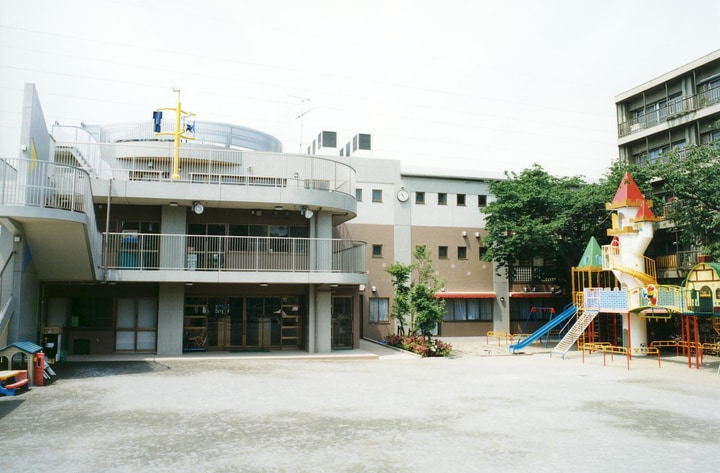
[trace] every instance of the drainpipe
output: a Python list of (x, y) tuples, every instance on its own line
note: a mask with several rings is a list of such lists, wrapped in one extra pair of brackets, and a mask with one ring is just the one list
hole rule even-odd
[(107, 254), (108, 250), (107, 245), (107, 240), (109, 232), (110, 208), (111, 204), (112, 178), (109, 181), (109, 187), (107, 199), (105, 235), (103, 239), (103, 282), (108, 282), (106, 281), (107, 273)]

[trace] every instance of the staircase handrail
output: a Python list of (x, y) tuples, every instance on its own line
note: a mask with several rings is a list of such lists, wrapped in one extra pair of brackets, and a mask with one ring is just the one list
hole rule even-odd
[(602, 246), (602, 270), (616, 270), (627, 273), (648, 284), (651, 283), (657, 284), (657, 279), (656, 264), (654, 260), (643, 255), (632, 253), (626, 253), (640, 259), (644, 262), (644, 271), (640, 271), (623, 265), (618, 261), (621, 254), (621, 247), (610, 244)]

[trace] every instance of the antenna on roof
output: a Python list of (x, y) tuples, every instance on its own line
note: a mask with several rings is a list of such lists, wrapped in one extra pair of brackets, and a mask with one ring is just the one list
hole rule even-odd
[(311, 98), (305, 98), (293, 95), (288, 96), (300, 101), (301, 106), (300, 110), (300, 114), (295, 118), (300, 120), (300, 139), (299, 150), (302, 155), (303, 150), (304, 120), (304, 116), (311, 112), (315, 107), (305, 110), (304, 107), (305, 102), (310, 102)]

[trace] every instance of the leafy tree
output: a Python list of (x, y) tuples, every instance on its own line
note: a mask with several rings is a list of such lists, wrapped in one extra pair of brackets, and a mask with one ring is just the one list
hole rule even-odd
[(433, 297), (444, 286), (445, 281), (436, 276), (432, 267), (432, 262), (429, 249), (424, 245), (420, 245), (415, 248), (414, 256), (416, 260), (415, 267), (418, 272), (418, 279), (416, 283), (411, 286), (410, 297), (414, 313), (414, 327), (430, 341), (432, 332), (438, 324), (442, 322), (444, 311), (445, 300)]
[(553, 177), (536, 164), (520, 173), (505, 173), (507, 180), (492, 182), (490, 192), (497, 199), (482, 210), (486, 215), (487, 239), (490, 243), (485, 256), (486, 260), (495, 262), (499, 268), (510, 268), (519, 260), (529, 260), (535, 257), (543, 257), (547, 274), (534, 273), (535, 278), (552, 278), (559, 286), (569, 287), (569, 268), (577, 264), (590, 238), (594, 237), (601, 242), (607, 238), (606, 230), (611, 226), (610, 212), (605, 209), (605, 204), (612, 201), (620, 181), (625, 172), (629, 170), (642, 190), (650, 191), (648, 171), (616, 161), (597, 184), (588, 184), (580, 176), (568, 177)]
[(701, 248), (716, 260), (720, 257), (720, 142), (715, 141), (705, 145), (688, 147), (682, 152), (675, 150), (670, 153), (666, 161), (651, 166), (656, 175), (663, 180), (663, 190), (669, 193), (672, 197), (666, 218), (682, 230), (679, 235), (683, 243)]
[[(407, 265), (397, 262), (390, 265), (386, 270), (391, 275), (395, 293), (393, 305), (390, 316), (397, 321), (399, 334), (404, 335), (407, 315), (411, 317), (410, 324), (413, 331), (417, 331), (429, 339), (434, 328), (442, 321), (444, 310), (444, 301), (433, 296), (444, 286), (444, 281), (436, 277), (433, 270), (429, 251), (425, 245), (416, 246), (414, 254), (415, 263)], [(412, 270), (417, 270), (418, 276), (416, 281), (410, 281)]]
[(397, 321), (399, 334), (404, 336), (405, 332), (406, 317), (412, 313), (412, 307), (410, 297), (410, 277), (413, 267), (412, 265), (407, 265), (397, 262), (388, 266), (386, 270), (392, 277), (392, 284), (394, 288), (394, 299), (390, 314), (391, 318)]

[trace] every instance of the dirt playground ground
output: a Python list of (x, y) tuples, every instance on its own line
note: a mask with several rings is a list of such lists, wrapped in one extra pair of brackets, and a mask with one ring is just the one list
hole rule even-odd
[(539, 472), (709, 472), (720, 471), (720, 380), (717, 357), (705, 356), (700, 369), (688, 368), (687, 358), (665, 355), (659, 368), (656, 357), (633, 358), (629, 371), (624, 357), (585, 356), (571, 351), (565, 359), (551, 358), (546, 350), (537, 347), (515, 356), (481, 337), (474, 339), (445, 339), (454, 345), (454, 356), (442, 359), (423, 359), (363, 341), (361, 349), (314, 357), (305, 353), (236, 354), (155, 358), (130, 357), (120, 362), (87, 357), (53, 365), (58, 375), (49, 382), (13, 397), (0, 397), (0, 471), (105, 472)]

